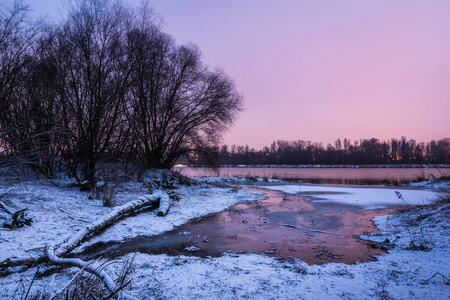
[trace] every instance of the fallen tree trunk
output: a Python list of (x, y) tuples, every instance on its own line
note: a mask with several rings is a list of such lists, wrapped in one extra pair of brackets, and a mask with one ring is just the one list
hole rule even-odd
[[(63, 258), (68, 254), (97, 232), (121, 218), (131, 213), (138, 211), (143, 208), (148, 206), (155, 205), (159, 202), (161, 202), (159, 214), (161, 210), (166, 214), (170, 205), (170, 196), (165, 192), (160, 191), (148, 196), (143, 196), (136, 200), (116, 208), (109, 213), (104, 217), (83, 229), (79, 231), (76, 235), (70, 238), (66, 241), (60, 244), (58, 248), (51, 244), (45, 248), (45, 250), (36, 257), (12, 257), (0, 262), (0, 267), (11, 267), (25, 265), (32, 265), (45, 262), (49, 262), (53, 264), (77, 267), (97, 276), (103, 283), (109, 292), (108, 298), (117, 295), (121, 299), (125, 299), (136, 300), (136, 298), (123, 293), (119, 295), (116, 294), (126, 285), (116, 287), (116, 285), (109, 275), (97, 264), (89, 264), (77, 258)], [(2, 202), (0, 206), (9, 213), (11, 212), (6, 205)]]
[[(65, 256), (98, 231), (113, 223), (120, 218), (126, 215), (137, 211), (147, 206), (156, 205), (161, 198), (168, 196), (166, 192), (158, 191), (160, 192), (147, 196), (143, 196), (136, 200), (115, 208), (104, 217), (83, 229), (80, 230), (77, 234), (66, 241), (58, 245), (54, 255), (61, 258)], [(0, 267), (10, 267), (26, 265), (32, 265), (46, 261), (49, 258), (43, 253), (42, 253), (35, 257), (28, 256), (18, 257), (14, 256), (6, 259), (0, 263)]]
[(69, 253), (83, 242), (86, 241), (89, 236), (98, 231), (113, 223), (118, 219), (130, 213), (135, 212), (144, 207), (152, 205), (156, 205), (161, 198), (168, 194), (167, 193), (161, 192), (146, 196), (142, 196), (137, 200), (133, 201), (121, 206), (117, 207), (112, 211), (104, 217), (94, 223), (79, 231), (78, 234), (72, 237), (66, 242), (58, 246), (55, 254), (59, 257), (63, 257)]
[(169, 196), (168, 194), (163, 194), (160, 199), (160, 203), (159, 208), (157, 212), (157, 216), (163, 216), (167, 215), (169, 208), (173, 201)]

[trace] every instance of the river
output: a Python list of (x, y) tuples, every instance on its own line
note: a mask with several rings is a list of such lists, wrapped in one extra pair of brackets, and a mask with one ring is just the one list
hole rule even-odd
[(446, 167), (442, 168), (402, 168), (398, 167), (380, 168), (347, 167), (308, 167), (304, 168), (292, 167), (225, 167), (221, 168), (216, 171), (204, 168), (178, 167), (174, 169), (184, 175), (194, 177), (209, 177), (213, 176), (220, 177), (257, 177), (271, 179), (300, 180), (306, 182), (336, 184), (344, 184), (348, 185), (359, 184), (397, 183), (403, 181), (414, 181), (420, 179), (430, 180), (444, 176), (450, 176), (450, 168)]

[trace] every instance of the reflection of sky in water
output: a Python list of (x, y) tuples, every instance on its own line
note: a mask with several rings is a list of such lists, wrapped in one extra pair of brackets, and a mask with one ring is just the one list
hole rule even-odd
[[(363, 207), (367, 209), (382, 208), (386, 208), (391, 206), (406, 205), (417, 205), (428, 204), (435, 200), (437, 196), (434, 191), (422, 190), (393, 189), (391, 188), (368, 188), (346, 187), (340, 187), (320, 185), (280, 185), (276, 186), (264, 186), (261, 188), (280, 191), (290, 194), (303, 195), (316, 198), (312, 201), (331, 202), (348, 205)], [(396, 190), (401, 194), (401, 198), (398, 197)]]

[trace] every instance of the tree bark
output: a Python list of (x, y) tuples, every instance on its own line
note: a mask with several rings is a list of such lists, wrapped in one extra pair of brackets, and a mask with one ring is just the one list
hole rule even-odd
[(161, 196), (159, 208), (157, 212), (157, 216), (163, 216), (167, 215), (169, 209), (173, 201), (172, 200), (169, 196), (168, 194), (165, 194)]

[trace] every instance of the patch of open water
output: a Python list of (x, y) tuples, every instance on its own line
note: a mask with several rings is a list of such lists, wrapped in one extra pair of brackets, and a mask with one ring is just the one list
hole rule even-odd
[(371, 221), (373, 217), (392, 213), (398, 205), (381, 206), (377, 208), (367, 209), (351, 202), (325, 201), (324, 195), (342, 197), (349, 193), (322, 186), (322, 190), (313, 191), (304, 188), (304, 195), (300, 192), (270, 190), (259, 187), (245, 187), (264, 192), (266, 199), (253, 203), (236, 205), (222, 212), (195, 219), (169, 232), (154, 236), (141, 236), (119, 242), (102, 243), (94, 245), (85, 250), (81, 255), (90, 258), (102, 256), (114, 257), (135, 251), (152, 254), (166, 254), (176, 256), (181, 254), (205, 257), (219, 257), (226, 251), (262, 253), (283, 259), (294, 257), (311, 264), (331, 262), (353, 263), (357, 261), (365, 261), (374, 260), (374, 255), (386, 252), (371, 247), (367, 241), (361, 240), (358, 236), (377, 230)]

